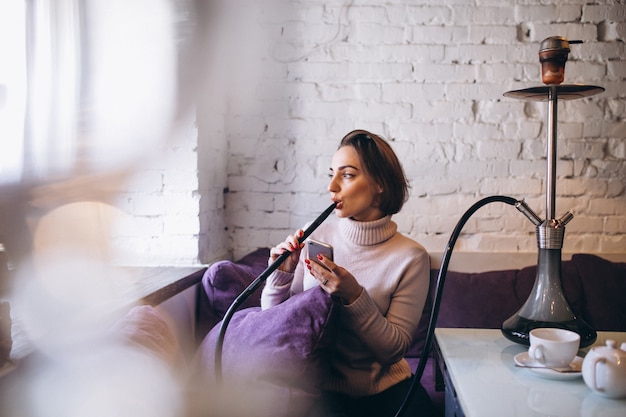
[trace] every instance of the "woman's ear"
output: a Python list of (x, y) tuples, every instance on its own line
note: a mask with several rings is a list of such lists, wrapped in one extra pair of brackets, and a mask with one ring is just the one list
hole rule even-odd
[(382, 186), (378, 185), (376, 187), (376, 194), (374, 198), (374, 201), (373, 206), (377, 208), (381, 208), (379, 207), (381, 206), (383, 197), (382, 194), (384, 190)]

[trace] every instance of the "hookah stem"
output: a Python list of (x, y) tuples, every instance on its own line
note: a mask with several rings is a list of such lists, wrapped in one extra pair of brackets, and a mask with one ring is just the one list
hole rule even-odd
[(557, 128), (558, 106), (558, 91), (556, 85), (551, 85), (549, 91), (548, 119), (547, 123), (548, 127), (548, 135), (546, 147), (547, 160), (546, 175), (546, 219), (549, 220), (555, 219), (556, 210), (555, 206), (556, 194), (556, 175), (557, 153)]
[[(224, 337), (228, 325), (232, 317), (237, 310), (249, 296), (253, 294), (257, 288), (293, 253), (289, 251), (285, 251), (271, 264), (240, 294), (235, 299), (227, 311), (222, 321), (216, 345), (215, 356), (215, 369), (217, 382), (221, 384), (222, 380), (222, 357)], [(334, 202), (325, 210), (319, 215), (303, 233), (302, 237), (298, 238), (298, 242), (301, 243), (331, 214), (338, 203)]]
[(434, 337), (434, 331), (436, 324), (449, 263), (453, 250), (455, 244), (465, 224), (474, 213), (480, 208), (487, 204), (494, 202), (501, 202), (515, 206), (520, 202), (512, 197), (496, 195), (484, 198), (473, 205), (465, 212), (458, 222), (454, 229), (444, 252), (444, 254), (437, 278), (435, 296), (432, 308), (425, 342), (412, 383), (400, 407), (394, 417), (399, 417), (403, 416), (414, 394), (423, 374), (432, 345)]

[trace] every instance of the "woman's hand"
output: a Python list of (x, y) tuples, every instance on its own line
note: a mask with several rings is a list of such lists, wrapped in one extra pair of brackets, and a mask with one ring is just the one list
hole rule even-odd
[(282, 271), (293, 273), (297, 265), (301, 251), (304, 246), (304, 243), (299, 243), (299, 240), (304, 234), (303, 230), (298, 230), (294, 235), (290, 235), (282, 242), (270, 249), (270, 257), (269, 262), (272, 263), (281, 255), (286, 251), (291, 252), (291, 255), (277, 268)]
[(344, 268), (337, 265), (332, 261), (323, 255), (319, 255), (315, 261), (309, 259), (305, 259), (305, 263), (311, 274), (320, 284), (320, 285), (326, 292), (343, 300), (344, 304), (348, 305), (354, 302), (361, 294), (363, 289), (354, 277)]

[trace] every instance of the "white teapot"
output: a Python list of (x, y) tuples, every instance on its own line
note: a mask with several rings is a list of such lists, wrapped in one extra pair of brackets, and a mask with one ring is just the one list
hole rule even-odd
[(626, 397), (626, 343), (622, 343), (619, 350), (615, 341), (611, 340), (606, 340), (606, 346), (599, 346), (591, 349), (585, 357), (582, 366), (582, 373), (584, 381), (590, 389), (599, 395), (609, 398), (619, 398)]

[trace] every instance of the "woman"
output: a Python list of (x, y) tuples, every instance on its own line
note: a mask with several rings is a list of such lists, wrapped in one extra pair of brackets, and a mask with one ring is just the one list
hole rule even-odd
[[(262, 293), (261, 304), (264, 309), (277, 305), (293, 295), (318, 285), (326, 292), (341, 299), (343, 303), (330, 377), (323, 382), (323, 396), (319, 416), (394, 416), (411, 384), (411, 370), (404, 357), (417, 327), (428, 291), (430, 266), (427, 252), (421, 245), (398, 232), (391, 216), (399, 211), (407, 199), (408, 185), (401, 164), (389, 144), (378, 136), (362, 130), (355, 130), (344, 137), (332, 159), (328, 189), (332, 200), (337, 203), (335, 211), (338, 221), (323, 223), (310, 237), (333, 245), (335, 262), (323, 256), (315, 260), (308, 259), (304, 246), (297, 241), (304, 233), (301, 229), (270, 250), (270, 262), (286, 251), (293, 252), (268, 279)], [(411, 404), (415, 410), (405, 415), (428, 415), (430, 402), (422, 387)]]

